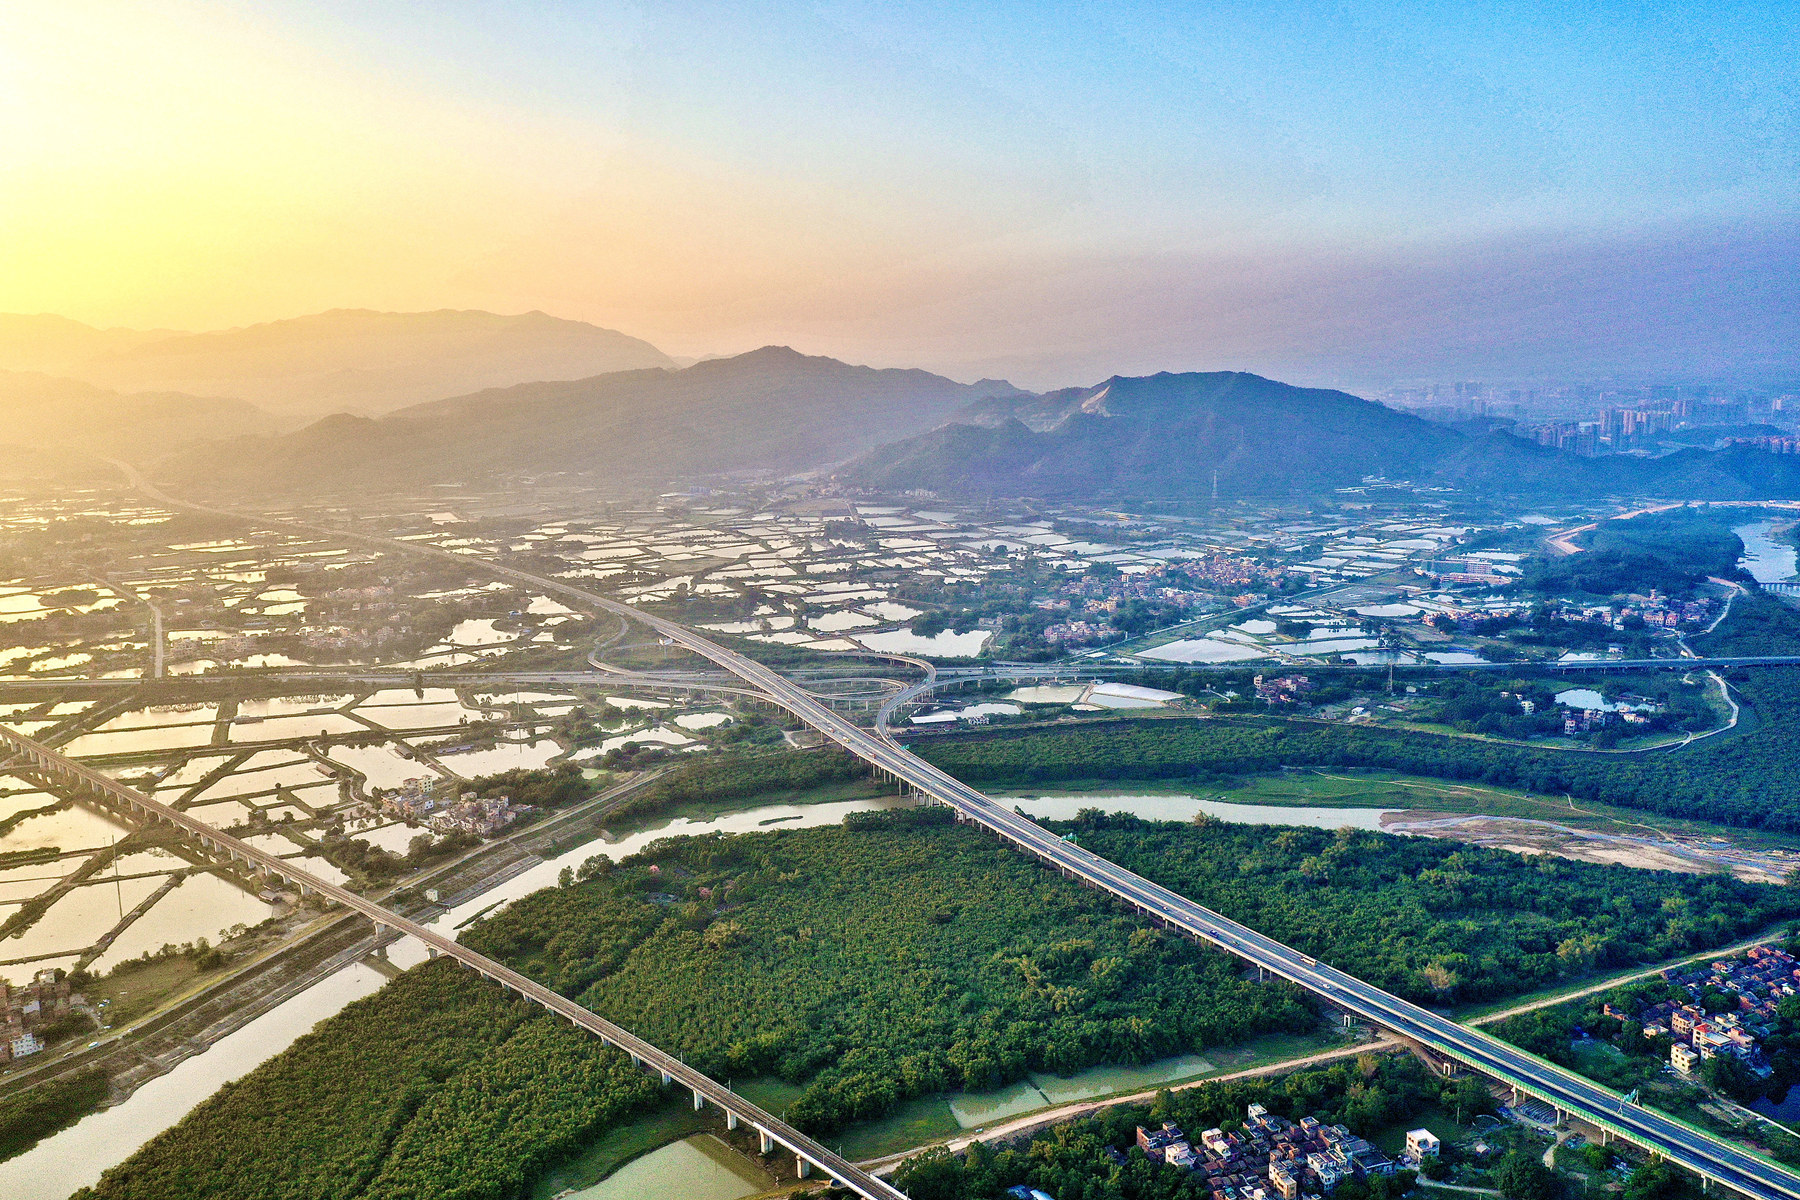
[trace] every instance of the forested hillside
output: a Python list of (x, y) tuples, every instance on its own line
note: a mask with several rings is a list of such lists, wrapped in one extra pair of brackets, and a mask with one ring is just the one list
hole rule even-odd
[(1749, 591), (1735, 597), (1725, 620), (1711, 633), (1690, 638), (1690, 642), (1699, 653), (1712, 656), (1800, 655), (1800, 610), (1793, 602), (1762, 591)]
[(1737, 565), (1745, 549), (1726, 514), (1709, 510), (1678, 510), (1602, 522), (1583, 538), (1583, 552), (1564, 556), (1541, 556), (1529, 562), (1522, 582), (1526, 590), (1549, 594), (1580, 592), (1604, 596), (1656, 590), (1682, 596), (1710, 577), (1747, 578)]
[(1664, 814), (1784, 832), (1800, 832), (1800, 669), (1781, 667), (1733, 672), (1734, 691), (1747, 708), (1740, 728), (1669, 753), (1603, 754), (1530, 748), (1422, 732), (1240, 716), (1192, 721), (1118, 721), (1053, 731), (1003, 732), (920, 744), (919, 752), (937, 766), (970, 783), (1032, 784), (1074, 780), (1167, 779), (1274, 771), (1287, 766), (1384, 769), (1576, 797)]

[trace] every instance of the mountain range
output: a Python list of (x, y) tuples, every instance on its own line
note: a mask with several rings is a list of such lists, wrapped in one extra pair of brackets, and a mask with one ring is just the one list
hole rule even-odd
[(774, 347), (680, 367), (650, 344), (607, 329), (536, 313), (508, 316), (479, 312), (388, 313), (343, 310), (211, 333), (98, 329), (58, 317), (0, 317), (0, 440), (14, 446), (126, 455), (178, 486), (286, 492), (406, 489), (439, 482), (497, 482), (564, 473), (639, 494), (682, 480), (835, 472), (839, 482), (880, 492), (927, 490), (954, 497), (1022, 496), (1061, 501), (1182, 497), (1303, 497), (1376, 477), (1455, 487), (1474, 494), (1555, 497), (1654, 495), (1723, 499), (1800, 495), (1800, 458), (1735, 447), (1684, 450), (1662, 457), (1577, 457), (1481, 426), (1451, 427), (1334, 390), (1300, 388), (1239, 371), (1115, 377), (1096, 385), (1034, 394), (993, 379), (966, 385), (922, 370), (876, 369)]
[(1473, 494), (1547, 498), (1653, 494), (1698, 499), (1735, 499), (1800, 495), (1800, 458), (1744, 448), (1686, 450), (1658, 458), (1628, 456), (1584, 457), (1538, 445), (1498, 429), (1472, 435), (1338, 391), (1301, 388), (1237, 371), (1112, 378), (1092, 388), (983, 400), (937, 429), (877, 449), (839, 472), (845, 483), (893, 493), (921, 489), (959, 496), (1028, 496), (1060, 500), (1188, 497), (1299, 497), (1357, 484), (1370, 477), (1457, 488)]
[(32, 372), (0, 371), (0, 438), (10, 447), (35, 450), (82, 450), (146, 461), (198, 442), (224, 437), (274, 433), (285, 426), (270, 414), (243, 401), (170, 392), (150, 392), (123, 394), (74, 380)]
[(242, 400), (289, 418), (312, 418), (336, 412), (376, 414), (444, 396), (546, 379), (574, 379), (620, 371), (677, 365), (651, 344), (612, 330), (533, 312), (517, 315), (451, 310), (414, 313), (337, 310), (227, 330), (194, 333), (98, 329), (59, 317), (0, 315), (0, 370), (31, 371), (65, 377), (123, 393), (174, 392)]
[(1209, 494), (1214, 484), (1231, 495), (1308, 491), (1356, 483), (1369, 474), (1409, 479), (1456, 450), (1463, 439), (1447, 428), (1342, 392), (1295, 387), (1241, 372), (1216, 372), (1112, 378), (1094, 387), (1012, 398), (997, 397), (969, 407), (951, 424), (876, 450), (844, 471), (846, 481), (884, 490), (928, 489), (948, 494), (999, 494), (1056, 497)]
[(354, 489), (572, 472), (621, 488), (654, 488), (680, 477), (804, 472), (844, 461), (886, 443), (932, 428), (966, 406), (1018, 392), (1000, 381), (965, 385), (919, 370), (875, 369), (768, 347), (735, 357), (706, 360), (685, 368), (625, 371), (565, 382), (541, 382), (489, 390), (418, 405), (377, 418), (335, 416), (288, 434), (196, 448), (162, 465), (158, 473), (176, 482), (229, 486)]

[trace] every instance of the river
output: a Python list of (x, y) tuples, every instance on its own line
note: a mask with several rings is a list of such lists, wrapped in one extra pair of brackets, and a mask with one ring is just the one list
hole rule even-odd
[[(380, 986), (382, 976), (357, 964), (329, 977), (141, 1088), (120, 1105), (91, 1116), (0, 1165), (0, 1195), (10, 1200), (63, 1200), (181, 1118), (224, 1083), (248, 1073), (316, 1024)], [(661, 838), (715, 832), (737, 833), (838, 824), (851, 812), (897, 807), (911, 802), (891, 797), (804, 805), (772, 805), (702, 817), (676, 817), (630, 833), (585, 844), (543, 862), (432, 919), (432, 925), (454, 931), (522, 896), (555, 885), (559, 872), (597, 854), (622, 860)], [(1131, 813), (1146, 819), (1188, 821), (1201, 810), (1221, 820), (1251, 824), (1380, 829), (1384, 809), (1245, 805), (1181, 795), (1052, 794), (1008, 799), (1032, 816), (1069, 819), (1084, 807)], [(747, 1176), (718, 1162), (719, 1147), (691, 1147), (643, 1157), (630, 1194), (650, 1200), (685, 1200), (703, 1186), (721, 1197), (751, 1194)], [(1021, 1103), (1031, 1109), (1073, 1087), (1087, 1095), (1092, 1087), (1138, 1086), (1139, 1074), (1127, 1068), (1098, 1068), (1072, 1081), (1034, 1080), (992, 1097), (965, 1097), (966, 1118), (977, 1124)], [(413, 966), (427, 958), (423, 945), (404, 938), (388, 951), (396, 966)], [(1185, 1061), (1153, 1065), (1145, 1076), (1165, 1079), (1192, 1073)], [(595, 1189), (581, 1194), (596, 1200), (627, 1193)]]
[[(94, 1183), (104, 1170), (122, 1161), (152, 1137), (170, 1127), (223, 1084), (244, 1075), (291, 1044), (293, 1040), (352, 1001), (377, 990), (384, 978), (366, 966), (352, 965), (311, 987), (139, 1089), (121, 1104), (95, 1114), (45, 1140), (26, 1153), (0, 1163), (0, 1196), (10, 1200), (63, 1200), (78, 1188)], [(896, 807), (910, 802), (897, 797), (799, 806), (773, 805), (711, 817), (670, 819), (623, 836), (588, 843), (538, 865), (434, 918), (429, 924), (454, 930), (489, 910), (556, 883), (559, 872), (599, 853), (618, 859), (634, 854), (659, 838), (709, 832), (740, 832), (837, 824), (850, 812)], [(426, 959), (425, 947), (409, 938), (390, 947), (390, 958), (398, 966), (412, 966)], [(689, 1192), (677, 1188), (666, 1193), (671, 1198), (688, 1196)]]
[(1744, 542), (1745, 552), (1739, 563), (1759, 583), (1783, 582), (1793, 580), (1800, 571), (1797, 561), (1797, 547), (1791, 542), (1775, 540), (1773, 533), (1777, 520), (1765, 519), (1734, 527), (1733, 531)]

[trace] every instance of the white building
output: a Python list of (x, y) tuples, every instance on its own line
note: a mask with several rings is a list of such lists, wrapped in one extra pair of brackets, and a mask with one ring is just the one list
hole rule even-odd
[(1441, 1148), (1440, 1139), (1427, 1129), (1422, 1128), (1409, 1131), (1406, 1135), (1406, 1153), (1418, 1159), (1438, 1156)]

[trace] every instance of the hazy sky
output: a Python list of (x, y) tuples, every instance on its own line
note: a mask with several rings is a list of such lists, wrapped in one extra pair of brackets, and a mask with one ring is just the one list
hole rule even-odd
[(677, 354), (733, 352), (772, 342), (853, 359), (1050, 385), (1158, 369), (1245, 367), (1305, 382), (1614, 373), (1800, 374), (1800, 4), (1617, 4), (875, 4), (231, 3), (30, 1), (0, 6), (0, 311), (60, 313), (98, 324), (199, 328), (255, 322), (332, 307), (539, 309), (627, 330)]

